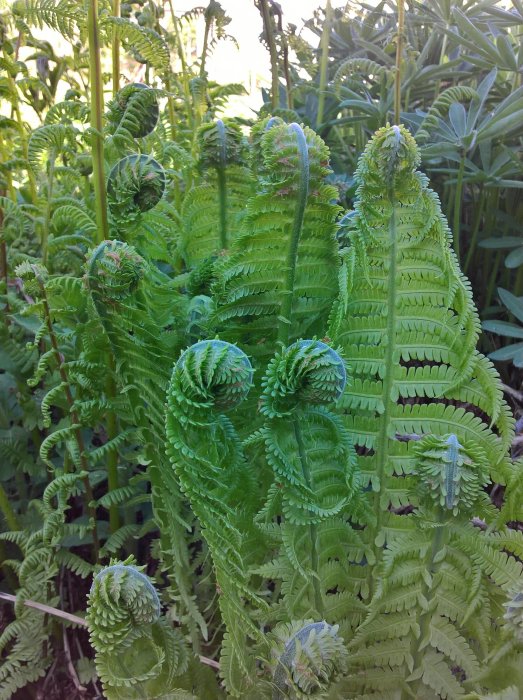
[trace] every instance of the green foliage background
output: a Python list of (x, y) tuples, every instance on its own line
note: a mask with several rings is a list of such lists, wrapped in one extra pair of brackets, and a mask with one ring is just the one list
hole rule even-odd
[[(243, 86), (210, 82), (207, 71), (216, 42), (228, 39), (228, 16), (215, 0), (178, 18), (171, 5), (97, 0), (17, 0), (0, 13), (0, 304), (0, 480), (2, 603), (0, 698), (59, 697), (151, 698), (493, 698), (515, 700), (523, 696), (522, 480), (518, 446), (523, 348), (522, 140), (523, 132), (523, 3), (417, 0), (320, 8), (306, 24), (318, 41), (307, 41), (270, 0), (257, 0), (273, 82), (253, 120), (218, 117)], [(57, 30), (71, 46), (66, 57), (32, 35), (35, 27)], [(196, 59), (186, 54), (183, 39), (195, 20), (203, 21), (203, 50)], [(146, 84), (122, 85), (119, 63), (125, 59), (143, 64)], [(97, 57), (99, 44), (111, 49), (112, 73), (104, 75)], [(29, 107), (39, 122), (35, 129), (23, 121)], [(18, 58), (21, 45), (34, 49), (25, 62)]]

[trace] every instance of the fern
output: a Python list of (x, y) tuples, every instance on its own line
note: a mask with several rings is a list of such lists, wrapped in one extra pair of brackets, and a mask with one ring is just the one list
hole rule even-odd
[(334, 236), (337, 208), (331, 201), (336, 198), (333, 189), (322, 182), (327, 173), (328, 153), (322, 141), (310, 130), (296, 124), (286, 125), (272, 122), (266, 125), (258, 145), (254, 143), (253, 156), (258, 161), (256, 195), (248, 202), (248, 211), (243, 221), (242, 232), (231, 247), (231, 255), (217, 267), (217, 279), (214, 289), (217, 304), (216, 321), (224, 338), (238, 342), (255, 355), (265, 354), (277, 338), (283, 344), (305, 334), (312, 334), (322, 328), (322, 318), (329, 310), (334, 298), (338, 263)]
[[(240, 525), (242, 521), (240, 504), (244, 504), (248, 515), (253, 489), (253, 476), (248, 469), (239, 439), (230, 420), (223, 414), (240, 404), (251, 387), (252, 367), (246, 355), (235, 346), (220, 340), (198, 342), (186, 350), (175, 365), (167, 394), (166, 435), (166, 448), (174, 469), (200, 523), (213, 558), (220, 595), (220, 606), (223, 619), (227, 626), (228, 638), (222, 653), (230, 659), (224, 664), (224, 676), (229, 692), (237, 696), (253, 671), (253, 660), (247, 656), (246, 634), (255, 639), (261, 635), (244, 610), (241, 597), (245, 597), (257, 606), (262, 606), (262, 601), (255, 596), (248, 583), (248, 576), (243, 554), (245, 536)], [(207, 434), (211, 439), (202, 443), (201, 434)], [(228, 675), (226, 669), (233, 667)]]
[(87, 620), (90, 628), (90, 641), (96, 652), (96, 667), (108, 699), (119, 698), (156, 698), (175, 697), (179, 682), (176, 677), (184, 673), (187, 666), (187, 654), (182, 636), (173, 629), (161, 615), (159, 597), (150, 581), (131, 558), (122, 563), (113, 562), (99, 572), (94, 579), (89, 596)]
[(180, 342), (176, 335), (165, 330), (174, 321), (173, 286), (169, 279), (153, 269), (129, 246), (117, 241), (105, 241), (93, 252), (87, 264), (87, 283), (97, 313), (108, 336), (116, 361), (120, 387), (127, 399), (128, 409), (141, 433), (140, 439), (147, 455), (155, 516), (160, 532), (162, 555), (169, 574), (177, 590), (175, 595), (181, 599), (182, 619), (188, 623), (195, 643), (197, 638), (196, 625), (206, 634), (206, 624), (194, 600), (193, 586), (189, 581), (191, 567), (186, 541), (186, 522), (178, 486), (165, 459), (162, 446), (164, 441), (164, 411), (163, 400), (172, 364), (172, 359)]
[(505, 482), (510, 471), (506, 454), (513, 428), (492, 366), (475, 348), (479, 327), (467, 284), (449, 247), (449, 234), (436, 197), (415, 169), (419, 159), (413, 138), (400, 126), (381, 129), (369, 143), (358, 165), (358, 198), (347, 235), (349, 246), (344, 256), (346, 286), (332, 316), (332, 334), (342, 346), (354, 371), (354, 391), (345, 393), (340, 402), (346, 425), (360, 454), (361, 471), (374, 493), (368, 492), (378, 521), (363, 532), (363, 541), (373, 546), (377, 562), (368, 586), (368, 613), (349, 645), (349, 674), (336, 688), (353, 696), (402, 691), (413, 697), (464, 697), (466, 686), (481, 690), (480, 671), (492, 652), (490, 630), (498, 617), (499, 604), (521, 577), (521, 563), (503, 551), (503, 542), (510, 542), (509, 551), (519, 552), (521, 537), (502, 529), (494, 535), (470, 526), (471, 517), (479, 516), (493, 528), (498, 517), (483, 489), (490, 479)]
[(200, 153), (199, 166), (206, 175), (206, 181), (198, 184), (189, 191), (184, 199), (181, 214), (183, 229), (181, 244), (183, 257), (188, 267), (192, 267), (201, 263), (221, 250), (226, 251), (237, 235), (245, 209), (245, 201), (251, 194), (251, 175), (244, 166), (243, 139), (241, 132), (237, 125), (230, 121), (217, 120), (215, 123), (202, 125), (199, 132)]

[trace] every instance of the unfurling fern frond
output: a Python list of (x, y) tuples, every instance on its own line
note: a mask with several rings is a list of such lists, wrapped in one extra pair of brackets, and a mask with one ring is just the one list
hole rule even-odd
[(143, 138), (152, 132), (158, 123), (159, 111), (157, 100), (157, 91), (142, 83), (130, 83), (120, 90), (108, 105), (107, 119), (110, 131), (115, 137), (119, 131), (127, 132), (131, 138)]
[(334, 233), (337, 210), (334, 190), (323, 183), (328, 170), (328, 151), (319, 137), (307, 128), (303, 129), (297, 124), (277, 124), (263, 132), (260, 141), (261, 161), (257, 169), (257, 194), (249, 200), (247, 213), (243, 221), (241, 234), (231, 246), (231, 255), (218, 266), (215, 289), (217, 305), (216, 320), (221, 334), (229, 340), (240, 343), (255, 355), (268, 354), (277, 338), (283, 346), (305, 334), (323, 330), (321, 318), (328, 313), (335, 294), (338, 260)]
[(329, 625), (326, 621), (316, 622), (305, 620), (277, 626), (271, 634), (275, 639), (273, 650), (275, 668), (273, 675), (274, 690), (272, 696), (273, 700), (283, 700), (288, 697), (301, 698), (321, 695), (322, 691), (326, 691), (330, 682), (336, 674), (345, 671), (348, 653), (343, 641), (338, 635), (338, 625)]
[(243, 524), (252, 518), (253, 478), (232, 422), (223, 412), (234, 408), (244, 399), (251, 387), (253, 371), (249, 359), (239, 348), (221, 340), (210, 340), (197, 343), (186, 350), (175, 365), (167, 394), (166, 433), (166, 449), (182, 489), (189, 498), (191, 506), (199, 520), (213, 560), (220, 593), (220, 609), (227, 628), (227, 637), (223, 652), (224, 657), (223, 675), (229, 692), (236, 696), (245, 691), (245, 685), (253, 682), (253, 658), (248, 655), (248, 637), (256, 639), (261, 635), (248, 615), (243, 598), (258, 606), (264, 606), (249, 587), (247, 567), (244, 560), (245, 540)]
[[(234, 493), (239, 494), (240, 484), (244, 483), (248, 472), (239, 441), (230, 421), (222, 412), (232, 409), (244, 399), (251, 387), (253, 371), (249, 359), (238, 347), (219, 340), (198, 342), (186, 350), (175, 365), (167, 395), (167, 451), (184, 491), (192, 501), (192, 506), (203, 527), (217, 566), (221, 568), (234, 568), (239, 579), (238, 586), (245, 577), (240, 552), (240, 534), (234, 523)], [(205, 444), (201, 442), (200, 432), (205, 425), (211, 439)]]
[(463, 86), (462, 85), (449, 87), (441, 92), (431, 106), (420, 125), (416, 134), (416, 140), (420, 143), (429, 138), (429, 133), (437, 124), (439, 119), (441, 119), (453, 103), (474, 100), (479, 98), (477, 91), (469, 86)]
[(131, 558), (122, 563), (113, 562), (95, 576), (88, 599), (87, 619), (90, 631), (90, 641), (96, 652), (96, 666), (107, 696), (111, 700), (124, 697), (130, 700), (146, 697), (151, 700), (168, 697), (179, 687), (175, 678), (184, 672), (187, 666), (187, 655), (182, 636), (161, 617), (159, 597), (149, 578), (143, 573), (143, 569), (134, 565), (135, 561)]
[(197, 624), (205, 633), (206, 625), (193, 598), (192, 584), (189, 580), (192, 574), (186, 542), (186, 524), (183, 511), (183, 503), (177, 482), (167, 462), (164, 451), (164, 399), (173, 361), (180, 347), (179, 338), (169, 327), (176, 329), (178, 319), (183, 317), (179, 298), (171, 280), (148, 264), (130, 245), (117, 241), (104, 241), (91, 255), (87, 265), (86, 281), (99, 317), (108, 336), (115, 357), (118, 380), (123, 395), (127, 400), (135, 424), (140, 430), (140, 437), (150, 464), (148, 474), (151, 481), (154, 513), (159, 528), (162, 556), (176, 595), (180, 597), (181, 617), (188, 623), (195, 641)]
[(47, 152), (49, 160), (54, 160), (61, 154), (65, 152), (74, 153), (75, 149), (75, 130), (71, 125), (57, 124), (43, 125), (31, 133), (28, 149), (28, 158), (32, 168), (36, 170), (40, 165), (43, 154)]
[(346, 370), (343, 361), (337, 352), (322, 342), (308, 340), (295, 343), (277, 355), (270, 363), (262, 383), (264, 387), (259, 409), (268, 417), (263, 427), (250, 438), (249, 444), (263, 446), (267, 465), (272, 472), (272, 483), (268, 490), (266, 502), (256, 519), (260, 527), (279, 543), (278, 551), (268, 554), (273, 559), (254, 570), (267, 579), (281, 580), (281, 600), (273, 607), (276, 620), (299, 619), (309, 616), (334, 624), (340, 622), (349, 627), (357, 617), (360, 605), (350, 591), (348, 574), (349, 561), (360, 562), (364, 554), (358, 535), (349, 525), (349, 516), (359, 488), (354, 451), (341, 421), (328, 407), (338, 399), (345, 388)]
[(264, 388), (260, 411), (271, 418), (287, 415), (304, 404), (328, 405), (338, 400), (345, 389), (347, 378), (345, 365), (339, 354), (323, 342), (314, 340), (301, 340), (288, 347), (284, 353), (280, 353), (270, 362), (263, 383)]
[(120, 226), (124, 223), (132, 222), (157, 205), (162, 198), (165, 190), (166, 178), (164, 170), (154, 158), (143, 154), (134, 154), (125, 157), (116, 163), (109, 175), (107, 187), (108, 205), (115, 222)]
[(350, 241), (350, 264), (345, 298), (337, 303), (329, 335), (341, 345), (354, 373), (354, 384), (341, 400), (346, 425), (357, 447), (361, 449), (360, 465), (367, 482), (372, 484), (382, 509), (390, 503), (397, 507), (413, 502), (408, 495), (412, 485), (409, 475), (415, 470), (414, 441), (407, 436), (455, 434), (458, 442), (466, 446), (476, 442), (490, 464), (490, 478), (505, 478), (506, 450), (511, 438), (512, 426), (495, 371), (490, 362), (475, 350), (479, 329), (478, 317), (471, 298), (470, 285), (462, 274), (450, 245), (450, 234), (437, 197), (428, 187), (426, 178), (416, 170), (420, 156), (413, 138), (404, 127), (393, 126), (380, 129), (370, 142), (360, 160), (357, 172), (358, 197), (348, 237)]
[[(333, 690), (343, 697), (386, 696), (402, 692), (414, 697), (455, 698), (465, 694), (465, 688), (481, 690), (480, 670), (493, 653), (490, 628), (500, 624), (499, 601), (521, 575), (521, 564), (501, 550), (517, 553), (523, 541), (519, 533), (487, 532), (497, 524), (497, 514), (483, 488), (491, 480), (506, 481), (510, 473), (507, 454), (513, 428), (492, 365), (475, 349), (479, 326), (469, 287), (450, 248), (450, 236), (438, 200), (416, 168), (420, 161), (414, 138), (401, 126), (387, 126), (376, 133), (361, 158), (357, 169), (358, 196), (348, 232), (346, 285), (333, 313), (331, 335), (341, 345), (354, 373), (353, 385), (339, 400), (344, 422), (358, 450), (361, 470), (374, 493), (367, 492), (378, 520), (363, 531), (362, 540), (375, 551), (376, 568), (359, 589), (368, 602), (368, 614), (349, 645), (349, 673)], [(488, 528), (475, 528), (468, 520), (479, 516)]]
[(163, 38), (155, 31), (148, 27), (143, 27), (125, 18), (112, 16), (105, 14), (100, 17), (100, 28), (107, 36), (108, 45), (116, 37), (120, 39), (125, 46), (130, 47), (139, 55), (141, 59), (160, 71), (166, 71), (169, 66), (169, 50)]
[(220, 119), (213, 123), (205, 124), (199, 130), (198, 138), (200, 149), (199, 167), (203, 174), (203, 180), (190, 190), (184, 200), (181, 214), (183, 227), (182, 250), (187, 266), (191, 267), (204, 263), (208, 258), (228, 249), (237, 236), (242, 219), (245, 213), (246, 202), (252, 193), (252, 178), (249, 171), (245, 166), (243, 135), (237, 125), (229, 120), (224, 121)]

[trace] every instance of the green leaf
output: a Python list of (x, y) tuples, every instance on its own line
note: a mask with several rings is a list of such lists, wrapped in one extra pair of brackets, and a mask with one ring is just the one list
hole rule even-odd
[(523, 297), (517, 297), (503, 288), (498, 288), (499, 296), (502, 302), (506, 307), (517, 319), (523, 323)]

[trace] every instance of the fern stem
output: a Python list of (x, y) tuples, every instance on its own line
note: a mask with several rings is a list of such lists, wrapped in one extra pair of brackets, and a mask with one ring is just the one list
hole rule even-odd
[[(119, 91), (120, 73), (120, 41), (116, 26), (113, 31), (112, 46), (112, 79), (113, 97)], [(112, 13), (114, 17), (120, 17), (121, 13), (120, 0), (112, 0)]]
[[(445, 515), (442, 509), (439, 507), (437, 522), (440, 523), (435, 529), (426, 564), (426, 570), (429, 576), (429, 582), (425, 576), (421, 595), (428, 603), (426, 610), (421, 615), (419, 619), (419, 634), (413, 641), (411, 645), (411, 653), (413, 660), (413, 673), (417, 670), (422, 662), (425, 651), (425, 647), (421, 649), (421, 643), (426, 643), (429, 632), (430, 623), (434, 613), (430, 605), (433, 591), (432, 586), (435, 575), (441, 563), (434, 561), (444, 545), (446, 540), (445, 536), (446, 532), (443, 523)], [(408, 695), (402, 695), (405, 699), (413, 697), (412, 690), (417, 698), (417, 691), (420, 685), (421, 679), (418, 678), (413, 684), (411, 691)]]
[[(9, 316), (10, 312), (10, 307), (8, 297), (8, 272), (7, 249), (7, 245), (5, 240), (0, 234), (0, 277), (3, 281), (5, 285), (5, 296), (4, 313), (2, 314), (6, 328), (10, 326), (10, 322)], [(3, 227), (4, 215), (3, 210), (0, 206), (0, 233)], [(5, 196), (5, 191), (0, 189), (0, 196)]]
[(3, 515), (7, 525), (10, 531), (17, 531), (21, 529), (18, 518), (13, 509), (9, 501), (9, 498), (2, 484), (0, 482), (0, 510)]
[(285, 286), (282, 292), (283, 298), (279, 320), (278, 336), (277, 341), (284, 347), (288, 346), (292, 319), (292, 310), (297, 257), (299, 242), (302, 229), (309, 188), (309, 162), (306, 138), (302, 129), (297, 123), (293, 123), (288, 127), (296, 136), (300, 160), (299, 187), (299, 194), (292, 227), (286, 267), (287, 272)]
[(41, 244), (42, 261), (45, 266), (47, 263), (47, 248), (52, 202), (54, 178), (56, 155), (53, 150), (50, 155), (49, 162), (48, 182), (46, 207), (44, 223), (42, 231)]
[(394, 98), (394, 122), (397, 126), (400, 124), (401, 102), (401, 73), (403, 48), (404, 30), (404, 0), (397, 0), (397, 12), (398, 18), (396, 56), (395, 75)]
[[(374, 496), (374, 511), (376, 515), (376, 533), (380, 533), (382, 528), (383, 509), (381, 505), (381, 495), (384, 489), (385, 468), (389, 454), (389, 437), (386, 431), (390, 421), (390, 416), (394, 403), (390, 398), (394, 381), (394, 352), (396, 329), (397, 257), (396, 212), (392, 195), (390, 199), (393, 205), (389, 226), (389, 239), (390, 243), (389, 254), (390, 263), (388, 273), (387, 314), (387, 328), (383, 386), (384, 408), (381, 416), (377, 443), (376, 468), (378, 483), (378, 488)], [(376, 563), (381, 559), (382, 548), (375, 546)], [(371, 598), (374, 590), (375, 580), (371, 576), (370, 583)]]
[(259, 7), (262, 17), (265, 35), (269, 50), (271, 67), (271, 77), (272, 81), (271, 94), (271, 103), (273, 111), (279, 106), (279, 85), (278, 54), (274, 36), (273, 27), (267, 0), (259, 0)]
[(460, 260), (460, 227), (461, 217), (462, 201), (463, 183), (465, 163), (465, 152), (462, 148), (455, 192), (453, 212), (453, 239), (454, 249), (459, 263)]
[(208, 50), (208, 44), (209, 34), (212, 22), (212, 16), (209, 12), (209, 16), (206, 16), (205, 23), (203, 44), (201, 57), (200, 70), (199, 74), (200, 78), (205, 79), (206, 75), (205, 69)]
[[(118, 466), (118, 450), (114, 448), (109, 451), (107, 459), (108, 492), (112, 492), (119, 487)], [(110, 353), (108, 356), (109, 374), (106, 381), (106, 392), (107, 396), (110, 401), (116, 397), (116, 385), (113, 377), (114, 367), (114, 358)], [(114, 411), (108, 411), (106, 418), (106, 422), (107, 438), (109, 442), (118, 436), (118, 425), (117, 416)], [(121, 524), (118, 505), (113, 503), (109, 508), (109, 517), (110, 531), (113, 533), (119, 529)]]
[[(309, 523), (309, 530), (311, 549), (311, 568), (313, 573), (312, 580), (314, 595), (314, 602), (316, 610), (320, 619), (324, 619), (324, 611), (323, 600), (321, 590), (321, 582), (319, 576), (319, 558), (317, 548), (318, 529), (316, 523)], [(299, 421), (296, 417), (293, 422), (294, 433), (298, 449), (303, 476), (308, 489), (312, 489), (312, 484), (310, 470), (307, 456)]]
[(100, 58), (101, 48), (98, 25), (98, 0), (89, 0), (87, 21), (88, 27), (89, 65), (91, 92), (91, 117), (93, 170), (97, 231), (96, 242), (98, 243), (109, 238), (104, 163), (103, 122), (103, 85)]
[(219, 135), (220, 142), (219, 161), (220, 165), (217, 169), (219, 196), (220, 226), (220, 245), (223, 250), (227, 249), (227, 198), (226, 175), (226, 149), (227, 145), (226, 141), (227, 137), (224, 123), (220, 118), (216, 123), (217, 130)]
[[(65, 388), (64, 390), (66, 399), (69, 409), (72, 423), (78, 426), (80, 422), (78, 414), (74, 406), (74, 400), (71, 392), (69, 380), (59, 348), (55, 332), (52, 323), (51, 315), (44, 283), (38, 276), (37, 278), (41, 291), (44, 316), (51, 345), (53, 349), (60, 376)], [(93, 504), (94, 497), (88, 474), (82, 478), (85, 491), (85, 503), (86, 509), (92, 521), (93, 553), (93, 559), (96, 563), (98, 559), (100, 546), (97, 529), (97, 524), (96, 509)], [(88, 463), (85, 454), (85, 447), (80, 428), (75, 428), (73, 432), (80, 456), (81, 471), (88, 473)]]
[(319, 87), (318, 106), (316, 124), (316, 131), (318, 132), (319, 127), (323, 122), (324, 117), (325, 95), (325, 90), (327, 82), (329, 51), (329, 43), (332, 19), (332, 9), (330, 0), (327, 0), (325, 10), (325, 17), (320, 44), (321, 57), (320, 62), (320, 76)]
[(485, 189), (481, 187), (481, 192), (478, 206), (476, 208), (476, 214), (472, 231), (469, 243), (469, 248), (465, 260), (463, 268), (464, 274), (468, 274), (469, 267), (477, 247), (477, 242), (481, 221), (485, 207), (486, 200)]

